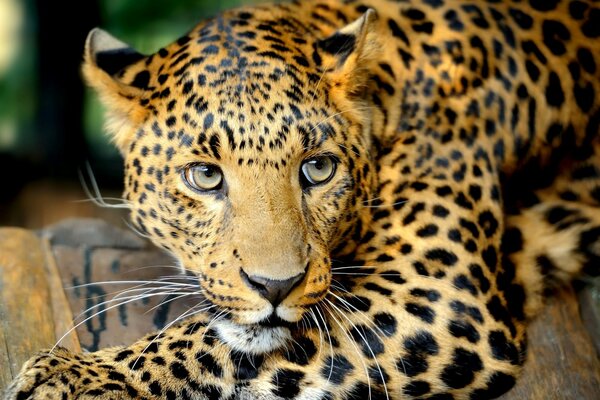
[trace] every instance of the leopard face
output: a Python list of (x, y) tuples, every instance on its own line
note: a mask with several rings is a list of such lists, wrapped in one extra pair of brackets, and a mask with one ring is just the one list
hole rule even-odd
[[(137, 228), (160, 246), (170, 251), (186, 271), (196, 274), (210, 310), (224, 319), (217, 327), (239, 347), (243, 346), (235, 339), (251, 328), (250, 337), (265, 335), (264, 344), (251, 340), (258, 352), (282, 345), (290, 334), (285, 325), (300, 322), (308, 309), (328, 293), (331, 277), (331, 254), (344, 254), (364, 234), (370, 213), (366, 207), (375, 189), (370, 137), (371, 122), (368, 109), (355, 94), (356, 87), (339, 83), (340, 75), (347, 75), (359, 61), (357, 53), (363, 51), (368, 14), (347, 28), (348, 32), (337, 33), (324, 41), (307, 43), (296, 29), (267, 28), (256, 16), (252, 21), (259, 29), (270, 30), (269, 42), (248, 28), (248, 16), (241, 11), (226, 24), (217, 19), (208, 22), (174, 44), (147, 58), (136, 54), (100, 30), (89, 37), (86, 70), (88, 80), (108, 98), (115, 138), (125, 157), (126, 181), (125, 197), (131, 205), (131, 217)], [(125, 53), (137, 61), (110, 76)], [(285, 56), (273, 52), (273, 46), (281, 50)]]

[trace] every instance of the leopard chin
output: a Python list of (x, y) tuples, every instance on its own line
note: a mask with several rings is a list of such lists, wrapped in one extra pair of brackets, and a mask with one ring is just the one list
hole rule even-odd
[(241, 325), (228, 320), (221, 320), (214, 323), (214, 328), (221, 340), (226, 343), (233, 349), (240, 352), (257, 355), (262, 354), (269, 353), (282, 348), (292, 340), (291, 330), (287, 327), (279, 326), (272, 327), (255, 324), (251, 325)]

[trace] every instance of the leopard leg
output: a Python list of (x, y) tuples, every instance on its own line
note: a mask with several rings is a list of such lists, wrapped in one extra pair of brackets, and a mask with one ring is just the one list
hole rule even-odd
[[(600, 140), (596, 140), (588, 146), (577, 149), (569, 156), (556, 165), (550, 179), (544, 179), (544, 173), (530, 175), (524, 179), (517, 179), (517, 184), (507, 185), (510, 191), (506, 205), (511, 211), (506, 217), (505, 222), (507, 227), (503, 237), (502, 251), (503, 255), (503, 264), (516, 271), (516, 280), (527, 283), (527, 302), (525, 308), (527, 316), (535, 316), (543, 303), (544, 293), (574, 278), (600, 275)], [(535, 190), (535, 182), (546, 180), (545, 187)]]

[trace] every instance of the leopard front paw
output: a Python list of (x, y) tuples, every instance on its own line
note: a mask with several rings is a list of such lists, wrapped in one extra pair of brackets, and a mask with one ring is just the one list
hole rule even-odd
[(115, 371), (114, 367), (104, 362), (103, 358), (96, 353), (86, 354), (74, 354), (63, 348), (59, 348), (49, 352), (42, 352), (28, 360), (23, 366), (19, 374), (6, 391), (4, 395), (4, 400), (75, 399), (83, 400), (92, 399), (113, 399), (117, 398), (122, 400), (135, 399), (138, 392), (125, 382), (125, 376)]
[(72, 398), (75, 391), (75, 384), (81, 375), (76, 369), (72, 369), (72, 362), (75, 356), (67, 350), (59, 347), (51, 352), (41, 352), (27, 361), (23, 366), (19, 374), (9, 386), (4, 395), (5, 400), (46, 399), (51, 399)]

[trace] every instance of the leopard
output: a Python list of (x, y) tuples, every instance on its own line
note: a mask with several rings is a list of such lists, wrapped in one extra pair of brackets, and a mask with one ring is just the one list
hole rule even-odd
[(130, 345), (79, 354), (60, 348), (33, 355), (7, 390), (5, 399), (288, 399), (303, 400), (406, 399), (488, 399), (500, 396), (514, 386), (526, 360), (528, 322), (537, 315), (552, 289), (577, 277), (600, 274), (600, 8), (597, 2), (577, 0), (298, 0), (232, 9), (204, 21), (175, 42), (147, 56), (99, 28), (90, 32), (85, 47), (83, 73), (106, 107), (106, 128), (125, 160), (125, 198), (135, 228), (177, 259), (182, 271), (194, 277), (202, 303), (177, 322)]

